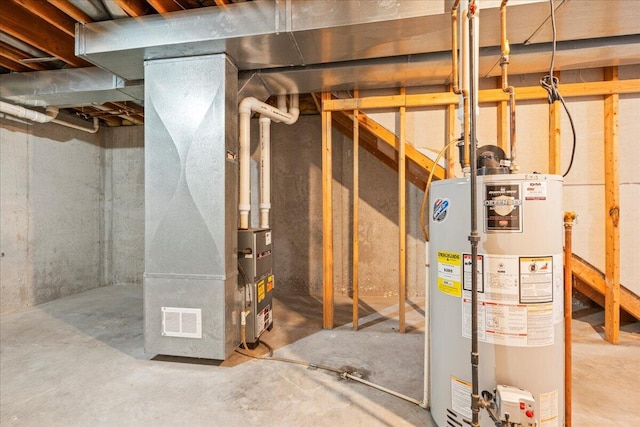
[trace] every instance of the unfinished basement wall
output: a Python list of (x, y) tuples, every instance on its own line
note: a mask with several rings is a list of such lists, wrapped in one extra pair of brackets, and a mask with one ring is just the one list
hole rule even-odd
[(100, 246), (102, 213), (101, 194), (100, 146), (97, 135), (87, 134), (53, 124), (27, 124), (2, 117), (0, 121), (0, 286), (0, 312), (5, 313), (25, 308), (96, 287), (100, 285)]
[(103, 213), (102, 260), (101, 282), (105, 285), (120, 284), (134, 284), (141, 285), (144, 271), (144, 126), (121, 126), (123, 127), (102, 128), (100, 134), (102, 149), (102, 162), (104, 205)]
[[(589, 97), (567, 98), (566, 102), (576, 127), (577, 145), (574, 163), (570, 172), (564, 180), (564, 211), (576, 211), (579, 220), (573, 229), (573, 251), (601, 270), (605, 270), (604, 142), (604, 98), (600, 96)], [(640, 177), (637, 161), (640, 157), (640, 145), (636, 142), (640, 131), (640, 94), (620, 95), (619, 119), (619, 147), (621, 283), (640, 296), (640, 264), (633, 258), (640, 250)], [(522, 173), (548, 173), (549, 144), (548, 140), (549, 106), (545, 100), (517, 101), (517, 160)], [(418, 148), (440, 151), (447, 139), (445, 108), (407, 109), (407, 138)], [(497, 144), (497, 104), (480, 104), (478, 131), (479, 145)], [(602, 68), (560, 72), (560, 93), (564, 84), (604, 80)], [(561, 123), (561, 136), (562, 140), (561, 167), (563, 173), (567, 170), (571, 154), (572, 138), (570, 123), (566, 113), (562, 110)], [(398, 129), (398, 113), (393, 110), (383, 111), (369, 111), (372, 118), (394, 132)], [(543, 74), (509, 76), (509, 82), (516, 87), (537, 86)], [(620, 80), (640, 78), (640, 65), (619, 67)], [(407, 89), (407, 93), (441, 92), (447, 90), (442, 85), (432, 87)], [(480, 80), (481, 89), (498, 88), (499, 79), (493, 77)], [(361, 92), (361, 96), (398, 94), (397, 90), (381, 90)], [(459, 120), (456, 125), (455, 136), (460, 134)]]
[[(277, 293), (322, 295), (322, 197), (321, 120), (319, 115), (301, 116), (295, 125), (271, 124), (272, 156), (272, 199), (271, 222), (274, 246), (274, 269)], [(397, 174), (364, 150), (360, 148), (359, 273), (359, 291), (362, 296), (390, 296), (398, 294), (398, 195)], [(336, 295), (351, 295), (352, 289), (353, 141), (334, 130), (332, 134), (333, 158), (334, 285)], [(424, 297), (424, 245), (417, 223), (422, 191), (407, 183), (407, 298)], [(259, 143), (258, 120), (252, 120), (252, 224), (257, 227)]]

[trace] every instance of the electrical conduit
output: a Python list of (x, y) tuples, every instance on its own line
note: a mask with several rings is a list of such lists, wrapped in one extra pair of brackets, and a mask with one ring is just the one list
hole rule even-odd
[[(244, 98), (239, 104), (239, 115), (240, 127), (239, 131), (240, 181), (239, 209), (240, 213), (240, 229), (248, 229), (250, 225), (249, 213), (251, 208), (250, 193), (250, 120), (252, 112), (260, 113), (261, 129), (261, 135), (263, 126), (267, 127), (266, 120), (290, 125), (296, 122), (299, 116), (299, 101), (298, 94), (290, 95), (290, 109), (286, 111), (285, 103), (286, 99), (283, 95), (278, 97), (278, 108), (262, 102), (253, 97)], [(263, 223), (262, 219), (266, 217), (266, 221), (268, 225), (268, 219), (270, 203), (270, 198), (261, 197), (260, 207), (261, 211), (261, 224)], [(261, 170), (261, 178), (270, 179), (270, 173), (266, 171), (268, 165), (270, 171), (270, 160), (265, 161), (263, 156), (261, 160), (261, 167), (266, 170)], [(262, 189), (270, 187), (270, 182), (262, 182)], [(270, 140), (268, 151), (270, 156)]]

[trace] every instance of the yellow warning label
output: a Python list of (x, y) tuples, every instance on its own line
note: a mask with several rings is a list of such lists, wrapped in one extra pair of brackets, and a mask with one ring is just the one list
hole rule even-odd
[(438, 290), (444, 293), (461, 298), (461, 275), (462, 257), (460, 253), (440, 251), (438, 251)]
[(267, 292), (271, 292), (274, 287), (274, 276), (269, 276), (267, 279)]
[(258, 296), (257, 301), (259, 304), (265, 297), (265, 284), (264, 280), (261, 280), (257, 285), (257, 292)]

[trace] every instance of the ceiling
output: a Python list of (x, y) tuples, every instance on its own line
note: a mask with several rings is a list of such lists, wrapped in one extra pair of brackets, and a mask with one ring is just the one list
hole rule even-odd
[[(103, 125), (116, 126), (144, 123), (142, 63), (146, 60), (226, 52), (236, 62), (240, 72), (240, 96), (255, 96), (262, 99), (274, 94), (444, 84), (450, 80), (450, 11), (453, 0), (152, 0), (0, 0), (0, 96), (9, 102), (33, 107), (51, 105), (60, 106), (88, 121), (97, 116)], [(640, 11), (635, 0), (554, 0), (558, 47), (555, 64), (557, 70), (640, 64)], [(548, 69), (551, 56), (550, 0), (509, 0), (507, 33), (511, 46), (510, 74), (542, 72)], [(499, 75), (499, 0), (479, 0), (482, 7), (480, 35), (480, 74), (485, 77)]]
[[(160, 14), (206, 7), (223, 7), (238, 0), (0, 0), (0, 74), (17, 73), (87, 67), (93, 67), (90, 63), (75, 56), (75, 28), (77, 22), (82, 24), (126, 18)], [(143, 122), (143, 108), (135, 102), (129, 101), (106, 102), (95, 105), (84, 105), (71, 111), (85, 118), (98, 117), (105, 125), (139, 124)]]

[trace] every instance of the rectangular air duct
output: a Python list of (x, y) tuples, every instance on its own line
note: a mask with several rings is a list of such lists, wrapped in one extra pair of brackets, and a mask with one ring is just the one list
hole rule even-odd
[(145, 245), (144, 308), (145, 351), (156, 354), (219, 359), (225, 359), (239, 343), (239, 322), (243, 294), (237, 289), (237, 211), (238, 177), (237, 150), (238, 145), (237, 94), (238, 89), (237, 70), (224, 54), (186, 58), (145, 61)]

